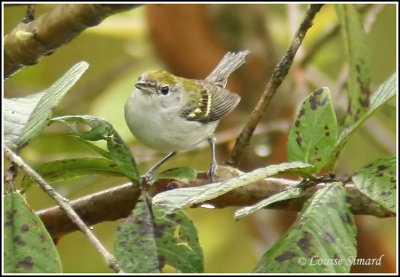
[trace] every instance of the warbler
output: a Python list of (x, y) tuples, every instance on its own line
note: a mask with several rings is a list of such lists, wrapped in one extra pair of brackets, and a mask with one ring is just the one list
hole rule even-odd
[(146, 146), (169, 154), (162, 160), (141, 177), (141, 181), (148, 181), (153, 175), (156, 169), (179, 151), (192, 149), (202, 141), (208, 140), (211, 146), (212, 156), (210, 168), (208, 172), (213, 182), (217, 166), (215, 150), (215, 142), (214, 133), (220, 119), (235, 108), (240, 101), (240, 97), (225, 88), (229, 75), (245, 62), (245, 57), (250, 51), (246, 50), (236, 53), (228, 52), (209, 76), (204, 80), (195, 80), (176, 76), (166, 71), (149, 71), (141, 75), (135, 85), (135, 89), (128, 99), (125, 105), (125, 117), (128, 127), (136, 138)]

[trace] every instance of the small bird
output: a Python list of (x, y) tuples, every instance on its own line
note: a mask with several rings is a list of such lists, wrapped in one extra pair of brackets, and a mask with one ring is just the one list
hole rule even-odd
[(130, 130), (139, 141), (151, 148), (169, 154), (140, 178), (142, 183), (149, 181), (157, 168), (179, 151), (192, 149), (202, 141), (208, 140), (211, 146), (212, 154), (212, 160), (208, 174), (214, 182), (217, 165), (215, 151), (215, 142), (214, 133), (220, 119), (235, 108), (240, 101), (240, 97), (225, 88), (229, 75), (245, 62), (245, 58), (249, 51), (247, 50), (236, 53), (228, 52), (209, 76), (204, 80), (194, 80), (175, 76), (165, 71), (149, 71), (141, 75), (135, 85), (136, 88), (125, 103), (125, 119)]

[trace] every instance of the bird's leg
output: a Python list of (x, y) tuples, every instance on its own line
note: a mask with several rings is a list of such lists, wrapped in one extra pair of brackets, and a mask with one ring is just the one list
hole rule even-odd
[(171, 152), (166, 156), (158, 163), (153, 167), (144, 175), (140, 177), (140, 184), (147, 183), (153, 176), (155, 171), (164, 163), (169, 159), (175, 155), (177, 153), (175, 152)]
[(208, 173), (208, 174), (212, 183), (213, 181), (214, 183), (216, 174), (217, 166), (216, 156), (215, 141), (215, 137), (213, 136), (209, 138), (208, 139), (209, 143), (210, 143), (212, 154), (212, 159)]

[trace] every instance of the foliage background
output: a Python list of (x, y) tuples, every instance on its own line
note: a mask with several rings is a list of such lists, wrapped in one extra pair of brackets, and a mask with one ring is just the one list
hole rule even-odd
[[(230, 139), (218, 147), (218, 160), (222, 162), (263, 90), (273, 68), (284, 54), (307, 6), (302, 4), (230, 4), (186, 5), (145, 5), (130, 11), (111, 16), (95, 27), (86, 30), (70, 43), (59, 49), (53, 54), (40, 60), (39, 64), (25, 68), (4, 83), (4, 97), (17, 97), (37, 92), (49, 86), (74, 64), (82, 60), (89, 62), (90, 68), (61, 102), (54, 115), (89, 114), (107, 119), (130, 146), (143, 173), (162, 156), (135, 141), (124, 122), (123, 107), (139, 75), (146, 70), (164, 68), (178, 75), (194, 78), (205, 78), (225, 52), (246, 49), (252, 50), (248, 63), (230, 78), (228, 87), (243, 97), (239, 107), (221, 122), (217, 135)], [(247, 170), (287, 160), (285, 147), (288, 128), (302, 99), (316, 88), (326, 86), (331, 90), (335, 107), (339, 115), (344, 113), (347, 107), (345, 100), (346, 62), (340, 31), (335, 32), (315, 51), (313, 45), (339, 24), (334, 5), (325, 5), (317, 15), (293, 66), (270, 106), (256, 135), (241, 162), (240, 169)], [(209, 210), (199, 208), (187, 210), (199, 230), (200, 241), (204, 251), (206, 272), (250, 272), (261, 255), (286, 231), (295, 217), (295, 212), (271, 210), (261, 211), (238, 222), (233, 219), (234, 209)], [(361, 131), (352, 138), (341, 157), (338, 167), (339, 174), (347, 174), (378, 158), (396, 154), (396, 102), (392, 101), (369, 120)], [(372, 71), (372, 91), (396, 69), (396, 4), (364, 6), (362, 16), (364, 25), (369, 31)], [(368, 216), (357, 216), (359, 257), (374, 258), (384, 254), (382, 266), (374, 268), (367, 266), (352, 269), (359, 272), (394, 272), (396, 251), (396, 219), (379, 219)], [(22, 156), (33, 165), (57, 159), (96, 155), (83, 145), (66, 135), (67, 130), (59, 125), (49, 127), (21, 152)], [(64, 272), (110, 272), (96, 251), (78, 231), (61, 238), (57, 245), (62, 260)], [(58, 191), (70, 199), (126, 182), (123, 178), (94, 176), (70, 182), (54, 184)], [(189, 164), (200, 170), (207, 170), (210, 157), (209, 148), (200, 148), (186, 153), (182, 153), (166, 164), (167, 168)], [(26, 6), (13, 6), (4, 8), (4, 35), (21, 21), (25, 14)], [(112, 249), (114, 231), (120, 222), (106, 222), (94, 226), (95, 232), (108, 249)], [(38, 210), (55, 204), (36, 186), (28, 190), (27, 199), (33, 209)], [(36, 5), (36, 17), (51, 9), (53, 5)], [(309, 54), (314, 54), (308, 61), (302, 62)]]

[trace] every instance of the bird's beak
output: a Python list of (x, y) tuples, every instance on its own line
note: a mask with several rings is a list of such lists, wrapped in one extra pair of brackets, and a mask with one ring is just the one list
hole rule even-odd
[(154, 93), (154, 91), (151, 85), (149, 85), (149, 83), (142, 81), (138, 81), (135, 85), (136, 88), (145, 93), (150, 94)]

